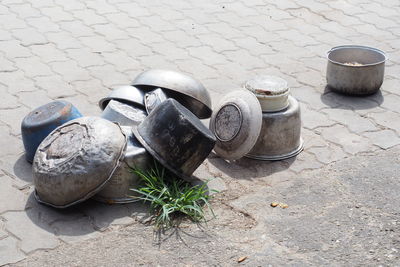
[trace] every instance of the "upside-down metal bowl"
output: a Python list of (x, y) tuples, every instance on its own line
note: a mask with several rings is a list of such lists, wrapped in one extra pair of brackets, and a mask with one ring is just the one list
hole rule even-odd
[(166, 90), (168, 97), (174, 98), (198, 117), (201, 119), (205, 119), (210, 117), (212, 112), (211, 105), (211, 99), (207, 90), (200, 82), (185, 74), (176, 71), (156, 69), (152, 69), (141, 73), (133, 80), (132, 85), (146, 90), (150, 90), (154, 88), (162, 88)]
[(144, 92), (138, 88), (134, 86), (123, 86), (115, 89), (106, 97), (102, 98), (99, 102), (99, 106), (103, 111), (111, 100), (117, 100), (124, 103), (138, 106), (144, 108)]
[(328, 87), (337, 92), (354, 95), (368, 95), (377, 92), (383, 83), (384, 75), (385, 62), (387, 58), (384, 52), (378, 49), (366, 46), (350, 45), (333, 47), (327, 54), (328, 61), (326, 78)]
[(110, 121), (118, 123), (122, 126), (130, 126), (134, 127), (141, 123), (147, 115), (145, 110), (136, 106), (123, 103), (116, 100), (110, 100), (106, 107), (102, 112), (101, 117)]
[(84, 117), (68, 122), (57, 128), (47, 137), (43, 141), (38, 148), (33, 161), (33, 173), (35, 189), (35, 197), (40, 202), (58, 208), (65, 208), (83, 201), (89, 198), (102, 189), (119, 165), (124, 155), (124, 151), (126, 146), (126, 138), (119, 125), (98, 117)]

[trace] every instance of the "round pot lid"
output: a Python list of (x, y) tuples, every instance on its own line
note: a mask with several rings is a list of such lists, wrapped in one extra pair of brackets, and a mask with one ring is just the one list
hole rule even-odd
[(281, 95), (286, 93), (289, 91), (288, 82), (283, 79), (279, 77), (275, 76), (263, 75), (259, 75), (247, 81), (245, 85), (245, 88), (250, 91), (257, 95), (266, 95), (264, 96)]
[(215, 134), (217, 141), (214, 150), (219, 156), (225, 159), (232, 160), (238, 159), (242, 157), (252, 149), (258, 138), (261, 130), (262, 122), (262, 112), (260, 104), (255, 95), (248, 91), (244, 90), (239, 90), (232, 92), (223, 97), (218, 105), (214, 110), (210, 120), (210, 130)]

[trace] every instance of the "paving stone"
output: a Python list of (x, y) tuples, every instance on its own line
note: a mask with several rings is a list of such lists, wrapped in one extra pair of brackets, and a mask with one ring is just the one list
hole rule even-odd
[(51, 249), (57, 247), (59, 243), (58, 239), (54, 235), (50, 230), (50, 226), (43, 223), (38, 215), (38, 213), (33, 210), (27, 210), (29, 211), (17, 212), (7, 212), (1, 216), (6, 220), (6, 229), (15, 236), (20, 239), (20, 246), (21, 250), (25, 253), (29, 253), (35, 250), (40, 249)]
[(66, 1), (54, 0), (56, 4), (60, 6), (66, 11), (81, 10), (86, 8), (85, 3), (84, 5), (81, 1), (75, 0)]
[(114, 25), (108, 24), (98, 24), (100, 25), (96, 25), (92, 26), (96, 33), (98, 33), (105, 37), (108, 40), (114, 42), (117, 40), (126, 40), (130, 38), (125, 31), (122, 30), (118, 28)]
[(71, 34), (72, 33), (67, 32), (63, 31), (65, 32), (61, 32), (53, 33), (55, 32), (46, 33), (46, 36), (48, 40), (56, 45), (58, 49), (62, 50), (67, 49), (78, 48), (82, 48), (82, 45), (80, 41), (74, 38)]
[(297, 173), (299, 173), (305, 170), (309, 170), (321, 168), (323, 165), (315, 159), (314, 155), (311, 154), (307, 152), (303, 151), (295, 158), (291, 158), (284, 161), (289, 162), (290, 166), (289, 169)]
[(127, 70), (137, 70), (141, 68), (140, 62), (132, 57), (127, 53), (124, 51), (116, 51), (118, 52), (106, 53), (101, 53), (104, 58), (104, 60), (113, 65), (118, 71), (123, 73)]
[(65, 11), (60, 7), (58, 6), (54, 6), (54, 3), (51, 7), (47, 7), (41, 8), (41, 13), (46, 16), (50, 18), (53, 22), (70, 21), (72, 21), (76, 19), (69, 13)]
[(15, 263), (24, 259), (25, 255), (18, 249), (18, 241), (13, 237), (10, 236), (0, 240), (0, 265), (4, 266), (3, 265)]
[(399, 103), (400, 99), (400, 96), (392, 94), (389, 94), (385, 96), (384, 99), (383, 104), (382, 102), (381, 107), (400, 113), (400, 107)]
[(109, 88), (120, 85), (125, 85), (130, 83), (131, 79), (125, 75), (119, 72), (114, 68), (110, 65), (105, 65), (103, 66), (97, 66), (86, 68), (90, 71), (91, 75), (99, 80), (101, 80), (104, 86)]
[(67, 82), (63, 80), (61, 76), (57, 75), (53, 75), (49, 77), (47, 76), (35, 77), (35, 85), (39, 88), (45, 91), (46, 91), (47, 96), (51, 98), (52, 99), (63, 98), (67, 96), (72, 96), (76, 94), (75, 90), (74, 89), (72, 85)]
[(12, 59), (22, 57), (28, 57), (32, 56), (31, 52), (27, 48), (22, 46), (19, 40), (7, 40), (5, 41), (0, 41), (0, 51), (7, 51), (6, 57), (10, 59)]
[(94, 227), (91, 223), (89, 217), (83, 217), (78, 219), (72, 220), (65, 220), (57, 221), (52, 224), (52, 228), (54, 228), (56, 234), (59, 238), (65, 242), (70, 243), (75, 242), (79, 242), (97, 237), (100, 235), (100, 232), (96, 231)]
[(113, 5), (109, 4), (106, 0), (99, 1), (98, 0), (94, 1), (85, 1), (86, 6), (96, 11), (97, 14), (102, 15), (113, 13), (117, 13), (119, 12), (117, 8)]
[(27, 23), (37, 29), (40, 33), (53, 32), (58, 32), (60, 29), (59, 25), (50, 20), (48, 17), (41, 16), (39, 17), (30, 18), (26, 19)]
[(387, 111), (383, 113), (374, 113), (368, 114), (368, 117), (372, 118), (378, 124), (388, 128), (391, 129), (395, 130), (399, 135), (400, 131), (400, 122), (398, 119), (400, 114), (389, 111)]
[[(0, 110), (0, 121), (4, 122), (5, 123), (10, 127), (12, 136), (13, 135), (19, 135), (21, 130), (21, 123), (24, 117), (31, 111), (30, 109), (22, 105), (17, 108), (11, 109), (13, 110), (8, 109)], [(20, 141), (14, 141), (10, 143), (5, 142), (6, 146), (11, 150), (13, 150), (15, 154), (16, 153), (21, 152), (16, 150), (19, 146), (14, 143), (15, 142), (20, 143)], [(12, 138), (8, 141), (14, 140), (16, 139)], [(14, 148), (11, 147), (14, 146)]]
[(47, 44), (39, 45), (33, 45), (30, 47), (33, 53), (39, 57), (43, 62), (48, 63), (56, 61), (65, 61), (69, 60), (65, 52), (57, 48), (54, 44), (48, 43)]
[(392, 130), (384, 130), (380, 131), (374, 132), (369, 132), (362, 134), (371, 140), (371, 142), (380, 147), (383, 149), (387, 149), (396, 145), (400, 144), (400, 140), (399, 136), (395, 134)]
[(111, 91), (103, 86), (100, 80), (94, 79), (93, 80), (87, 81), (78, 81), (73, 83), (74, 88), (76, 88), (76, 91), (80, 92), (85, 95), (86, 95), (89, 102), (93, 103), (97, 106), (98, 103), (100, 99), (107, 96)]
[(111, 52), (116, 50), (116, 49), (115, 45), (111, 43), (106, 40), (101, 36), (89, 36), (85, 37), (80, 37), (79, 39), (85, 46), (89, 47), (92, 51), (93, 52)]
[(18, 14), (19, 17), (23, 19), (25, 19), (31, 17), (40, 17), (41, 15), (39, 11), (31, 6), (30, 4), (20, 4), (16, 5), (10, 5), (9, 8), (11, 12)]
[(91, 78), (90, 74), (89, 73), (86, 69), (79, 67), (75, 61), (69, 60), (71, 61), (59, 62), (53, 62), (49, 64), (53, 70), (63, 77), (65, 81), (69, 82), (71, 81), (86, 80), (90, 80)]
[(3, 24), (2, 27), (3, 28), (7, 30), (18, 29), (22, 29), (26, 27), (27, 27), (25, 21), (19, 18), (14, 14), (10, 13), (6, 13), (8, 14), (0, 15), (0, 20), (3, 21), (7, 21), (7, 23)]
[(107, 20), (103, 17), (96, 14), (94, 10), (89, 9), (85, 9), (83, 10), (78, 10), (73, 12), (74, 16), (79, 19), (82, 20), (85, 25), (89, 25), (89, 26), (97, 24), (106, 24), (107, 22)]
[(360, 152), (371, 151), (371, 144), (367, 138), (354, 134), (350, 133), (348, 129), (341, 125), (335, 125), (329, 128), (323, 128), (320, 130), (322, 135), (325, 140), (332, 142), (340, 146), (344, 151), (353, 155)]
[(11, 181), (16, 188), (22, 190), (30, 186), (33, 182), (32, 169), (32, 165), (26, 161), (24, 152), (16, 154), (8, 155), (2, 155), (0, 160), (1, 164), (0, 166), (0, 170), (12, 179)]
[(78, 63), (78, 65), (84, 68), (92, 66), (96, 66), (103, 65), (105, 64), (104, 60), (100, 54), (102, 53), (97, 52), (93, 52), (89, 49), (70, 49), (66, 50), (67, 53), (69, 58), (73, 59), (74, 61)]
[[(94, 31), (92, 27), (96, 27), (96, 25), (91, 27), (90, 27), (86, 25), (82, 22), (78, 20), (73, 20), (75, 21), (64, 21), (57, 24), (62, 28), (62, 29), (67, 31), (68, 32), (74, 37), (92, 36), (94, 35)], [(73, 37), (73, 41), (78, 41), (76, 40), (75, 40)], [(78, 48), (76, 47), (69, 47), (72, 48)]]
[(331, 119), (340, 123), (344, 125), (351, 131), (356, 133), (360, 133), (368, 131), (374, 131), (378, 129), (369, 119), (362, 117), (350, 110), (342, 109), (338, 108), (340, 109), (323, 109), (322, 112), (328, 115), (330, 119)]
[(53, 73), (49, 67), (45, 64), (41, 62), (39, 58), (35, 57), (30, 57), (28, 58), (16, 58), (15, 61), (16, 66), (20, 69), (25, 72), (25, 74), (31, 77), (40, 76), (48, 76), (53, 74)]
[(307, 151), (315, 155), (316, 159), (320, 162), (324, 164), (329, 164), (336, 161), (341, 160), (348, 156), (343, 150), (343, 149), (338, 146), (331, 143), (324, 147), (312, 147)]
[(330, 126), (336, 123), (330, 119), (321, 111), (316, 111), (309, 108), (308, 105), (304, 104), (305, 105), (300, 105), (301, 111), (301, 116), (302, 122), (304, 127), (310, 129), (314, 129), (318, 127), (321, 127)]
[(0, 110), (3, 109), (8, 110), (6, 109), (11, 109), (16, 108), (20, 106), (20, 103), (18, 103), (18, 98), (8, 93), (6, 86), (0, 85), (0, 95), (2, 95), (2, 100), (0, 103)]
[(32, 109), (32, 110), (48, 103), (52, 101), (52, 99), (47, 96), (46, 91), (41, 90), (37, 90), (33, 92), (21, 92), (18, 94), (19, 102), (23, 103), (26, 106)]
[(27, 197), (26, 195), (19, 190), (13, 186), (13, 182), (11, 178), (7, 176), (1, 176), (0, 179), (0, 195), (4, 201), (0, 201), (0, 214), (1, 214), (7, 211), (23, 211), (25, 208)]

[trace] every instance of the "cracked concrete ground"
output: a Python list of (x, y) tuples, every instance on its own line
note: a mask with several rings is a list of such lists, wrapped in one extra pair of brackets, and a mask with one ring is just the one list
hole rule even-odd
[[(86, 1), (38, 0), (3, 0), (0, 4), (0, 148), (0, 265), (18, 263), (22, 265), (91, 264), (91, 259), (102, 259), (97, 265), (131, 264), (192, 265), (233, 265), (239, 256), (249, 256), (242, 264), (303, 265), (398, 265), (399, 236), (398, 185), (396, 179), (400, 138), (400, 86), (399, 71), (400, 3), (396, 0), (388, 0), (381, 3), (365, 0), (328, 0), (168, 1), (90, 0)], [(181, 235), (189, 247), (171, 236), (159, 246), (153, 242), (152, 228), (138, 223), (145, 213), (144, 207), (133, 205), (109, 206), (90, 201), (71, 209), (59, 211), (38, 204), (32, 197), (32, 179), (30, 165), (24, 160), (20, 129), (21, 120), (31, 109), (55, 99), (71, 101), (84, 115), (99, 115), (97, 101), (116, 86), (128, 84), (139, 72), (151, 68), (164, 68), (182, 71), (199, 79), (210, 92), (214, 104), (226, 93), (241, 87), (246, 80), (257, 74), (279, 75), (288, 81), (292, 93), (301, 103), (305, 150), (295, 158), (278, 162), (262, 162), (245, 159), (230, 164), (212, 154), (196, 173), (203, 179), (214, 178), (210, 186), (221, 191), (214, 203), (218, 218), (210, 222), (204, 231), (188, 224), (185, 232), (196, 237)], [(362, 44), (384, 49), (390, 60), (386, 63), (385, 80), (380, 93), (362, 98), (338, 95), (325, 88), (326, 52), (335, 45)], [(270, 208), (270, 201), (282, 201), (289, 205), (288, 209)]]

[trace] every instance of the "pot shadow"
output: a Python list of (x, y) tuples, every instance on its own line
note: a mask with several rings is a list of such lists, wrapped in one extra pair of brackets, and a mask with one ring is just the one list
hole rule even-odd
[(79, 239), (80, 236), (85, 236), (106, 230), (109, 226), (116, 225), (126, 225), (132, 223), (137, 219), (139, 221), (145, 221), (150, 215), (148, 211), (150, 207), (142, 202), (138, 202), (123, 204), (115, 204), (111, 205), (95, 201), (91, 199), (70, 207), (63, 209), (57, 209), (37, 202), (32, 192), (28, 199), (25, 207), (25, 211), (29, 219), (36, 225), (44, 230), (57, 236), (61, 236), (63, 240), (74, 240), (74, 236)]
[(361, 96), (340, 93), (333, 90), (328, 86), (325, 86), (324, 91), (320, 97), (322, 102), (328, 106), (334, 109), (362, 110), (372, 109), (381, 105), (384, 101), (384, 97), (382, 94), (381, 90), (373, 94), (367, 95), (359, 95)]
[(224, 160), (212, 152), (209, 157), (208, 160), (213, 166), (230, 177), (237, 179), (251, 180), (255, 178), (267, 177), (273, 175), (274, 173), (281, 172), (289, 168), (294, 161), (295, 161), (297, 156), (292, 157), (288, 159), (276, 161), (267, 161), (259, 160), (243, 157), (237, 160), (233, 161)]
[(32, 169), (32, 164), (27, 161), (25, 157), (25, 153), (23, 153), (16, 161), (13, 166), (13, 174), (18, 178), (26, 182), (31, 183), (33, 182)]

